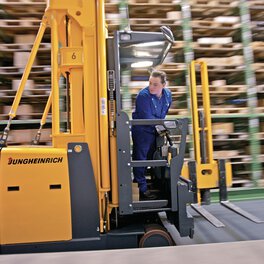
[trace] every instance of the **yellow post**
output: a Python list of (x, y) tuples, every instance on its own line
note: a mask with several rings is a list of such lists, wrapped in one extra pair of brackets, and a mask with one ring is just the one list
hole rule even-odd
[[(199, 128), (198, 109), (197, 89), (196, 84), (196, 75), (195, 68), (196, 62), (194, 61), (192, 61), (190, 65), (190, 73), (191, 87), (190, 91), (192, 107), (192, 114), (193, 130), (194, 144), (195, 148), (194, 149), (195, 155), (195, 159), (199, 164), (201, 160), (200, 149), (200, 140), (199, 133), (200, 129)], [(194, 129), (194, 128), (198, 128), (199, 129)]]
[(202, 91), (203, 102), (203, 106), (205, 117), (206, 122), (205, 126), (206, 134), (206, 141), (207, 143), (206, 148), (207, 146), (208, 163), (212, 163), (213, 161), (213, 146), (212, 133), (210, 105), (210, 98), (209, 93), (210, 95), (208, 80), (208, 75), (207, 66), (205, 62), (200, 62), (201, 70)]
[(40, 44), (47, 25), (47, 17), (44, 15), (41, 22), (39, 30), (34, 43), (27, 63), (21, 80), (17, 91), (16, 95), (9, 113), (9, 116), (12, 120), (16, 115), (17, 109), (21, 99), (24, 89), (27, 80), (29, 75), (36, 56), (38, 49)]
[(55, 11), (52, 11), (51, 16), (51, 65), (52, 71), (51, 75), (52, 83), (52, 89), (53, 93), (52, 100), (52, 135), (55, 135), (60, 133), (60, 124), (59, 119), (60, 121), (59, 97), (59, 91), (58, 80), (59, 76), (58, 67), (58, 48), (59, 44), (58, 37), (58, 29), (56, 13)]
[(97, 12), (98, 16), (97, 16), (98, 44), (99, 70), (98, 73), (99, 74), (98, 78), (99, 90), (100, 110), (100, 114), (99, 118), (100, 124), (100, 145), (101, 167), (102, 191), (106, 191), (106, 192), (110, 190), (110, 181), (109, 154), (108, 117), (107, 91), (106, 76), (106, 43), (105, 24), (105, 20), (104, 1), (100, 0), (98, 1)]
[(52, 95), (52, 91), (51, 91), (46, 105), (44, 110), (40, 124), (42, 127), (46, 122), (47, 116), (51, 106)]

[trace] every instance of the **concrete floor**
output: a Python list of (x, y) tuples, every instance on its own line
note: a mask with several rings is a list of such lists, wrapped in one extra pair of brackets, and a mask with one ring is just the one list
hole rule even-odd
[[(47, 264), (59, 263), (68, 264), (89, 263), (93, 264), (108, 263), (121, 264), (129, 263), (134, 264), (149, 263), (153, 264), (160, 263), (182, 263), (187, 264), (192, 263), (237, 264), (264, 264), (264, 223), (257, 224), (233, 212), (218, 204), (213, 204), (204, 207), (226, 225), (218, 229), (209, 223), (192, 209), (188, 211), (193, 215), (195, 222), (195, 233), (193, 239), (185, 238), (181, 238), (175, 231), (175, 238), (177, 246), (173, 247), (134, 249), (112, 250), (93, 251), (54, 253), (24, 254), (4, 255), (0, 256), (0, 264), (13, 264), (17, 263), (24, 264)], [(256, 200), (254, 201), (235, 202), (236, 205), (264, 220), (264, 200)]]

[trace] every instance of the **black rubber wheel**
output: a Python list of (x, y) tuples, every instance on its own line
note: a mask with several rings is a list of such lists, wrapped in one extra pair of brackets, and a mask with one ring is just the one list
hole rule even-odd
[(161, 226), (157, 224), (153, 224), (155, 225), (149, 225), (145, 227), (145, 232), (143, 236), (141, 238), (139, 242), (139, 246), (140, 248), (153, 247), (172, 246), (175, 245), (175, 244), (171, 237), (164, 227)]

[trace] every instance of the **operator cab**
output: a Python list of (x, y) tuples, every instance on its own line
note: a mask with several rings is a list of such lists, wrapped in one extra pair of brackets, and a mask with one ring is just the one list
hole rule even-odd
[[(173, 119), (168, 124), (166, 120), (156, 119), (136, 119), (132, 120), (131, 115), (133, 107), (129, 84), (133, 81), (145, 81), (145, 86), (139, 85), (138, 89), (142, 89), (148, 85), (148, 80), (149, 76), (148, 69), (160, 65), (166, 57), (174, 41), (172, 32), (166, 27), (161, 27), (161, 32), (143, 32), (121, 31), (115, 32), (114, 37), (107, 40), (108, 60), (107, 64), (108, 94), (110, 109), (109, 118), (116, 117), (108, 123), (116, 128), (118, 190), (119, 198), (119, 215), (124, 217), (130, 215), (147, 212), (157, 212), (166, 211), (172, 221), (176, 226), (182, 236), (192, 236), (193, 226), (193, 220), (188, 217), (186, 213), (186, 207), (179, 205), (188, 203), (192, 201), (192, 195), (190, 191), (190, 182), (183, 179), (180, 176), (184, 158), (188, 123), (188, 119)], [(152, 160), (132, 160), (131, 131), (131, 127), (137, 125), (147, 125), (156, 126), (157, 132), (157, 150)], [(161, 184), (158, 191), (161, 193), (156, 200), (149, 200), (143, 201), (135, 199), (132, 194), (133, 167), (149, 167), (154, 169), (154, 178)], [(173, 132), (174, 139), (172, 143), (170, 136)], [(179, 224), (185, 222), (185, 226)], [(111, 105), (116, 106), (112, 108)]]
[[(148, 81), (149, 75), (148, 70), (162, 64), (168, 53), (174, 41), (173, 35), (170, 29), (164, 26), (161, 27), (161, 32), (144, 32), (122, 31), (117, 31), (113, 38), (108, 39), (108, 51), (108, 82), (109, 98), (115, 100), (116, 108), (116, 112), (119, 113), (124, 112), (130, 117), (135, 104), (135, 97), (140, 90), (148, 85)], [(157, 139), (160, 143), (165, 136), (157, 133)], [(148, 166), (151, 172), (161, 171), (161, 168), (154, 170)], [(162, 149), (166, 148), (167, 142), (163, 141), (163, 145)], [(163, 126), (165, 130), (165, 127), (163, 123), (158, 126)], [(137, 88), (131, 91), (131, 87)], [(160, 152), (160, 146), (156, 153)], [(130, 137), (129, 146), (132, 141)], [(133, 198), (137, 198), (135, 194)], [(158, 153), (156, 156), (159, 157)], [(132, 124), (130, 124), (131, 129)], [(153, 177), (153, 172), (151, 177)]]

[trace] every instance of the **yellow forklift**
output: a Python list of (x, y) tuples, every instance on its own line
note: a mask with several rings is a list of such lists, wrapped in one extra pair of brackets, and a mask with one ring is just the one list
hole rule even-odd
[[(183, 118), (168, 120), (130, 120), (122, 105), (122, 89), (121, 80), (122, 72), (141, 65), (156, 66), (162, 63), (174, 41), (172, 32), (166, 27), (161, 27), (161, 33), (124, 31), (116, 31), (113, 37), (108, 37), (105, 22), (103, 0), (49, 0), (34, 45), (9, 114), (9, 119), (0, 139), (0, 254), (12, 253), (69, 251), (162, 246), (176, 245), (171, 231), (176, 229), (181, 237), (194, 237), (194, 220), (187, 210), (188, 204), (208, 219), (216, 226), (224, 226), (200, 205), (208, 200), (209, 189), (220, 188), (220, 203), (248, 216), (247, 213), (238, 209), (227, 200), (227, 186), (231, 184), (231, 165), (223, 161), (214, 161), (213, 156), (207, 70), (205, 62), (201, 64), (204, 114), (198, 108), (196, 93), (195, 66), (198, 62), (192, 62), (190, 67), (192, 102), (192, 117), (195, 152), (195, 160), (184, 164), (188, 118)], [(12, 121), (15, 117), (24, 88), (44, 33), (48, 26), (51, 32), (51, 92), (40, 123), (40, 127), (31, 145), (25, 146), (8, 146), (8, 136)], [(158, 148), (154, 160), (141, 161), (132, 159), (130, 130), (133, 125), (156, 125)], [(160, 179), (159, 189), (163, 195), (157, 200), (133, 200), (132, 189), (132, 170), (134, 166), (143, 167), (152, 167)], [(50, 107), (52, 114), (52, 146), (40, 146), (41, 131), (46, 122)], [(262, 222), (250, 214), (251, 221)], [(168, 154), (163, 155), (161, 150), (165, 146)], [(64, 108), (60, 106), (62, 98), (65, 102)]]
[[(71, 0), (49, 0), (27, 64), (9, 114), (9, 119), (0, 139), (1, 148), (0, 161), (0, 243), (1, 253), (16, 253), (123, 248), (173, 245), (174, 241), (162, 223), (160, 212), (166, 212), (166, 220), (176, 227), (181, 236), (193, 236), (193, 219), (187, 212), (186, 208), (193, 200), (190, 180), (180, 177), (184, 159), (188, 119), (164, 120), (130, 120), (128, 116), (122, 109), (121, 76), (122, 70), (130, 69), (139, 63), (154, 67), (162, 63), (173, 42), (173, 35), (168, 28), (162, 27), (160, 33), (123, 31), (117, 31), (113, 37), (107, 37), (104, 13), (104, 1), (100, 0), (83, 1)], [(51, 33), (51, 91), (34, 144), (27, 146), (7, 146), (9, 130), (16, 113), (22, 94), (44, 32), (48, 26)], [(178, 135), (179, 143), (171, 146), (168, 157), (158, 160), (139, 161), (131, 159), (130, 129), (132, 125), (158, 125), (163, 127), (164, 131), (171, 129)], [(165, 185), (161, 187), (166, 195), (162, 199), (150, 201), (132, 201), (132, 168), (136, 166), (163, 167), (167, 175)], [(37, 144), (41, 136), (41, 130), (45, 123), (50, 106), (52, 114), (52, 146), (41, 146)], [(60, 108), (61, 97), (66, 101), (64, 108)], [(166, 136), (162, 132), (160, 137)]]

